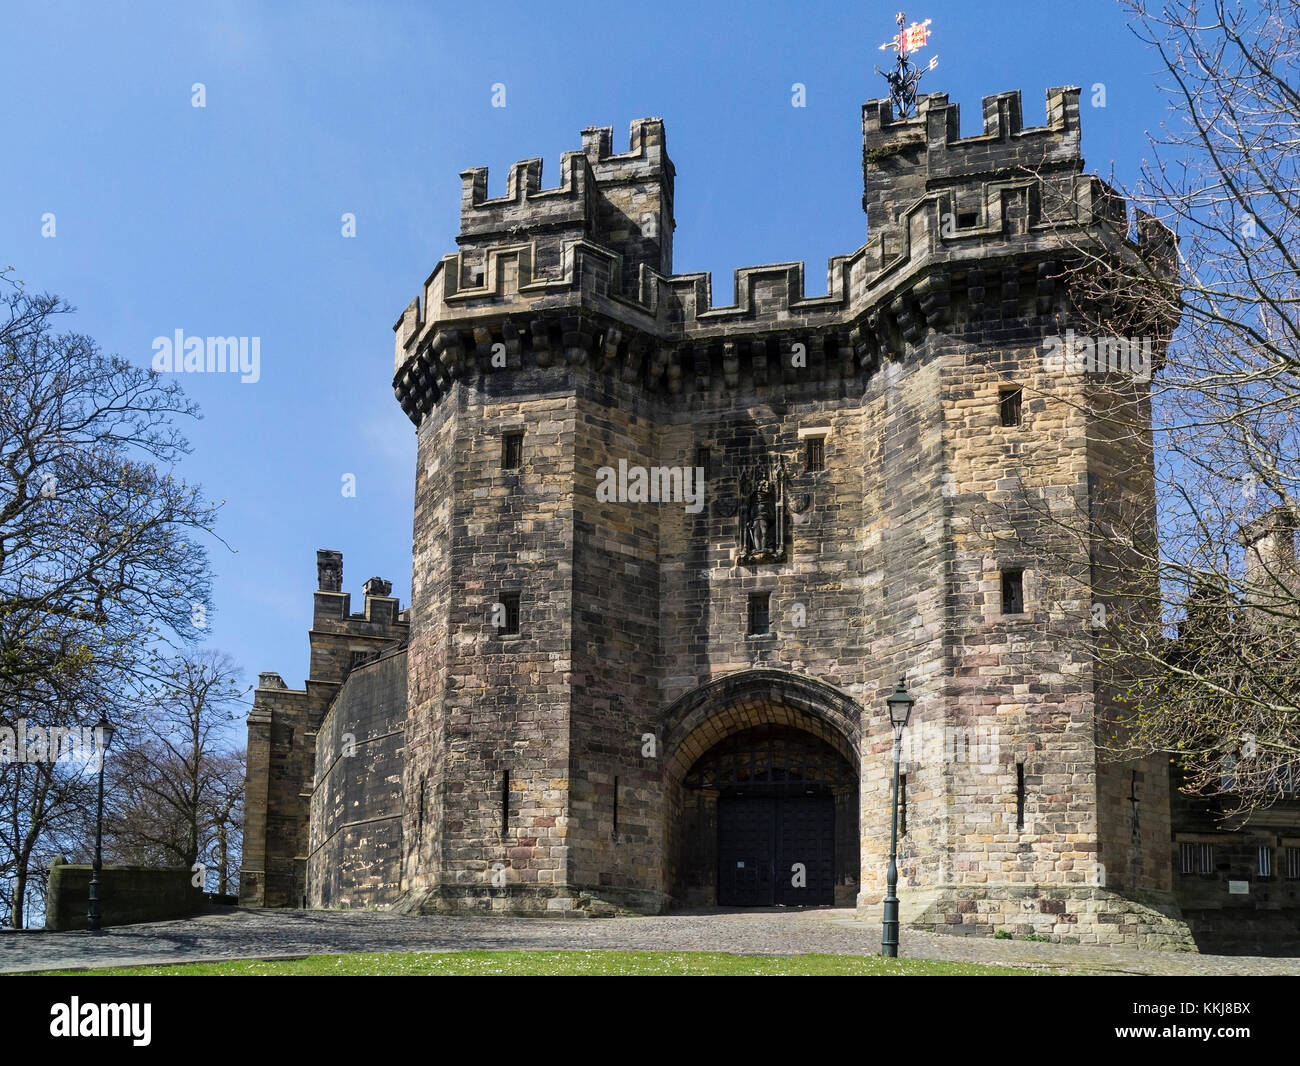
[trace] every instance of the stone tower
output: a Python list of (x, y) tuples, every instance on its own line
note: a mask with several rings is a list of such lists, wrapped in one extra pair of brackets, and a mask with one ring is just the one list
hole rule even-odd
[[(1089, 608), (1112, 591), (1087, 582), (1089, 548), (1036, 517), (1059, 506), (1096, 518), (1118, 496), (1152, 513), (1149, 450), (1142, 440), (1107, 434), (1086, 375), (1046, 364), (1044, 340), (1081, 326), (1061, 274), (1081, 239), (1107, 239), (1118, 256), (1169, 236), (1143, 220), (1137, 242), (1101, 236), (1125, 209), (1080, 160), (1078, 89), (1049, 89), (1045, 127), (1024, 129), (1018, 92), (985, 98), (982, 134), (961, 136), (958, 109), (939, 93), (920, 98), (916, 117), (895, 119), (886, 100), (863, 105), (865, 245), (829, 262), (827, 296), (805, 297), (802, 263), (738, 269), (732, 304), (715, 306), (709, 275), (672, 273), (673, 172), (660, 119), (633, 122), (628, 152), (613, 153), (610, 129), (584, 130), (581, 151), (562, 155), (558, 187), (543, 189), (540, 159), (513, 165), (502, 198), (488, 198), (485, 169), (464, 171), (459, 252), (444, 257), (396, 324), (395, 393), (418, 431), (400, 891), (412, 910), (653, 911), (677, 904), (853, 902), (878, 915), (888, 844), (891, 735), (882, 699), (901, 675), (917, 698), (907, 762), (901, 868), (905, 920), (922, 925), (1020, 929), (1087, 939), (1182, 942), (1186, 934), (1172, 896), (1167, 769), (1158, 762), (1105, 765), (1096, 747), (1108, 700), (1091, 668)], [(1141, 406), (1145, 383), (1110, 384)]]

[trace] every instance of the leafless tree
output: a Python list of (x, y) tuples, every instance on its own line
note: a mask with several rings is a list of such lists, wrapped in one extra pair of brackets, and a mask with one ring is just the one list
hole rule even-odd
[(1187, 788), (1219, 796), (1225, 813), (1246, 814), (1300, 790), (1300, 588), (1293, 555), (1300, 462), (1300, 8), (1291, 0), (1123, 1), (1135, 32), (1159, 59), (1161, 88), (1169, 95), (1169, 120), (1154, 134), (1136, 186), (1123, 190), (1148, 238), (1168, 227), (1178, 241), (1126, 242), (1131, 254), (1116, 256), (1113, 249), (1131, 233), (1132, 219), (1117, 211), (1107, 233), (1076, 239), (1065, 272), (1086, 332), (1099, 337), (1155, 335), (1160, 361), (1151, 384), (1099, 379), (1089, 390), (1094, 433), (1123, 454), (1150, 457), (1151, 483), (1131, 498), (1102, 484), (1075, 514), (1039, 514), (1086, 545), (1092, 566), (1081, 578), (1109, 590), (1104, 603), (1081, 600), (1080, 644), (1087, 644), (1125, 722), (1107, 738), (1114, 755), (1166, 753), (1177, 763)]
[[(175, 420), (198, 416), (175, 382), (166, 383), (154, 371), (102, 353), (91, 338), (55, 328), (72, 309), (55, 296), (32, 294), (6, 270), (0, 272), (0, 727), (14, 728), (19, 719), (33, 716), (32, 725), (93, 726), (103, 699), (68, 699), (92, 680), (94, 693), (118, 692), (166, 643), (190, 643), (200, 634), (209, 603), (209, 567), (202, 538), (211, 535), (217, 506), (174, 475), (174, 465), (189, 450)], [(45, 768), (20, 760), (0, 762), (0, 799), (12, 813), (0, 846), (0, 879), (6, 876), (11, 924), (22, 924), (24, 887), (32, 856), (43, 854), (60, 812), (78, 795), (65, 765)], [(62, 796), (51, 808), (44, 800)]]
[[(94, 662), (86, 662), (78, 671), (62, 670), (57, 689), (48, 689), (45, 698), (30, 697), (18, 707), (17, 717), (25, 720), (29, 742), (24, 749), (25, 761), (10, 761), (0, 766), (0, 905), (7, 925), (22, 929), (34, 904), (36, 912), (42, 912), (48, 864), (56, 855), (87, 862), (92, 856), (99, 739), (81, 723), (116, 714), (112, 684), (117, 678), (114, 670), (96, 670)], [(43, 751), (32, 746), (31, 737), (39, 729)]]
[(140, 711), (113, 763), (113, 792), (117, 798), (111, 850), (117, 860), (191, 869), (196, 863), (215, 871), (219, 891), (227, 891), (237, 859), (242, 819), (243, 758), (233, 742), (234, 724), (243, 719), (243, 692), (238, 685), (238, 670), (227, 656), (208, 650), (180, 654), (167, 660), (142, 691)]

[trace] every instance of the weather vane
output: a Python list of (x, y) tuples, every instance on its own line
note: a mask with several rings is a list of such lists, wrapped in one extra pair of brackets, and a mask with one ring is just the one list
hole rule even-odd
[(917, 86), (924, 73), (938, 66), (938, 56), (933, 57), (925, 68), (914, 68), (909, 61), (909, 55), (927, 44), (931, 19), (905, 27), (905, 14), (901, 12), (896, 15), (899, 32), (894, 39), (879, 46), (881, 50), (892, 48), (897, 50), (896, 70), (887, 73), (876, 66), (876, 72), (886, 79), (890, 87), (890, 98), (902, 118), (913, 114)]

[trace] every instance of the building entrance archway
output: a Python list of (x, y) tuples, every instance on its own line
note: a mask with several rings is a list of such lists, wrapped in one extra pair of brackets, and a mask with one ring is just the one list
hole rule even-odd
[(669, 893), (680, 906), (803, 906), (850, 905), (855, 901), (859, 879), (858, 706), (829, 685), (777, 671), (748, 671), (697, 690), (678, 702), (665, 718), (666, 759), (669, 773), (668, 836), (672, 867)]

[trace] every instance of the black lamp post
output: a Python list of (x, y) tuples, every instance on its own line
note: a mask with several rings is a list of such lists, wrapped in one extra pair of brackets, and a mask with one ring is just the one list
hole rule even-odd
[(108, 749), (116, 728), (103, 715), (95, 728), (97, 738), (100, 742), (98, 773), (98, 786), (95, 851), (91, 880), (89, 886), (88, 917), (88, 929), (93, 932), (99, 932), (101, 928), (99, 889), (99, 880), (102, 864), (102, 836), (104, 780), (104, 766)]
[(915, 699), (905, 690), (904, 679), (900, 678), (897, 689), (886, 700), (894, 735), (893, 788), (890, 856), (887, 878), (887, 892), (884, 902), (882, 930), (882, 957), (897, 957), (899, 942), (899, 901), (897, 897), (897, 837), (899, 798), (899, 769), (902, 730), (907, 724)]

